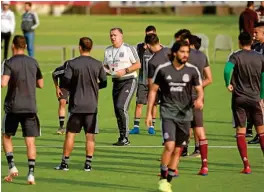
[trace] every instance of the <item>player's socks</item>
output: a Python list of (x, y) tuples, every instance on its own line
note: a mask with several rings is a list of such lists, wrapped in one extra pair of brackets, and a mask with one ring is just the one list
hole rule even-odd
[(264, 133), (260, 133), (262, 134), (259, 134), (260, 145), (264, 155)]
[(140, 118), (135, 118), (134, 121), (134, 127), (139, 127), (140, 123)]
[(172, 181), (172, 179), (175, 175), (175, 171), (176, 170), (172, 169), (169, 168), (168, 170), (167, 181), (170, 182)]
[(202, 140), (199, 141), (200, 151), (202, 163), (202, 167), (208, 167), (207, 159), (208, 157), (208, 140), (206, 139)]
[(12, 169), (15, 165), (14, 161), (13, 152), (7, 152), (6, 154), (6, 158), (8, 163), (9, 169)]
[(84, 169), (86, 171), (91, 171), (92, 168), (91, 167), (92, 160), (93, 156), (86, 155), (86, 159)]
[(166, 179), (167, 177), (168, 171), (168, 167), (163, 165), (160, 165), (160, 179)]
[(156, 119), (157, 118), (152, 118), (152, 123), (153, 129), (155, 127)]
[(28, 175), (34, 175), (35, 163), (35, 159), (28, 159), (28, 166), (29, 170)]
[(64, 156), (63, 155), (61, 164), (67, 164), (68, 166), (69, 158), (68, 156)]
[(195, 147), (194, 151), (197, 152), (195, 151), (200, 151), (199, 146), (199, 142), (197, 143), (195, 143)]
[(239, 133), (237, 135), (237, 144), (240, 155), (244, 165), (244, 168), (250, 167), (247, 154), (247, 145), (245, 137), (245, 134)]
[(63, 116), (59, 116), (59, 124), (61, 129), (62, 129), (64, 125), (65, 117)]

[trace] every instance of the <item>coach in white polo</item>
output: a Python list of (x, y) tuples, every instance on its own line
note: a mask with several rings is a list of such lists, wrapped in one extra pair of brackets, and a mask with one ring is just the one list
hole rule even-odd
[(112, 28), (110, 31), (110, 38), (112, 45), (106, 48), (104, 58), (104, 65), (106, 69), (106, 72), (112, 76), (113, 86), (112, 93), (115, 113), (119, 130), (120, 136), (117, 142), (112, 145), (120, 146), (129, 145), (130, 143), (128, 139), (129, 129), (129, 122), (128, 111), (131, 100), (135, 92), (137, 84), (136, 81), (137, 75), (137, 71), (141, 66), (139, 58), (135, 48), (123, 42), (123, 32), (121, 28)]
[(1, 18), (1, 45), (3, 40), (4, 42), (4, 59), (7, 59), (8, 55), (9, 44), (11, 37), (11, 36), (14, 32), (15, 28), (15, 17), (13, 11), (11, 11), (9, 7), (10, 3), (9, 1), (2, 1)]

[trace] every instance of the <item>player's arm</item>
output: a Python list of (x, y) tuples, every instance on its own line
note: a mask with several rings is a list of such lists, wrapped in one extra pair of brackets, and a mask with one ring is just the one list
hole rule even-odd
[(212, 73), (210, 67), (211, 66), (208, 66), (204, 68), (204, 77), (205, 77), (202, 82), (202, 86), (205, 87), (212, 83)]
[(150, 59), (148, 62), (148, 80), (149, 90), (153, 82), (153, 77), (155, 73), (155, 69), (156, 69), (154, 65), (152, 63)]
[(261, 99), (264, 99), (264, 61), (263, 59), (262, 64), (261, 78), (260, 95)]
[(42, 73), (37, 63), (37, 71), (36, 76), (37, 82), (36, 83), (36, 87), (42, 89), (44, 86), (44, 81)]
[(128, 74), (133, 72), (136, 71), (141, 68), (141, 65), (139, 57), (137, 52), (134, 47), (131, 46), (127, 49), (129, 49), (128, 54), (129, 52), (129, 57), (130, 61), (133, 65), (127, 68), (127, 72)]
[(57, 69), (52, 73), (52, 78), (56, 89), (58, 86), (59, 88), (58, 77)]
[(98, 82), (99, 85), (99, 89), (102, 89), (107, 87), (107, 78), (103, 65), (102, 66), (100, 69), (99, 76), (98, 75), (99, 83)]
[(197, 98), (194, 102), (194, 104), (195, 108), (202, 109), (203, 107), (204, 93), (203, 84), (200, 73), (196, 67), (196, 71), (195, 69), (194, 74), (192, 78), (192, 86), (194, 86), (197, 94)]
[(110, 69), (110, 68), (107, 61), (107, 52), (105, 49), (104, 58), (103, 65), (104, 71), (105, 71), (107, 76), (111, 76), (112, 75)]
[(233, 71), (236, 61), (234, 55), (231, 55), (225, 65), (224, 72), (224, 78), (226, 87), (228, 87), (230, 84), (231, 79)]
[(1, 86), (2, 88), (7, 86), (10, 79), (11, 73), (11, 67), (9, 65), (7, 60), (4, 60), (2, 66), (3, 64), (2, 69), (1, 82)]
[(68, 61), (66, 64), (65, 62), (64, 69), (65, 67), (64, 78), (65, 83), (63, 83), (61, 88), (69, 91), (72, 77), (73, 73), (73, 70), (70, 63)]

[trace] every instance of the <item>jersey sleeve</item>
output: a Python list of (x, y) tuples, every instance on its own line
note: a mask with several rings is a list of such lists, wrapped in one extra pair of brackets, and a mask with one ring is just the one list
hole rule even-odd
[(193, 70), (192, 81), (192, 85), (194, 86), (198, 86), (202, 85), (202, 81), (200, 72), (199, 72), (198, 68), (195, 68), (195, 70)]
[(232, 53), (229, 57), (227, 62), (233, 63), (235, 66), (236, 62), (235, 54)]
[(160, 68), (157, 68), (154, 74), (153, 79), (153, 83), (154, 83), (160, 86), (163, 80), (162, 77), (163, 79), (162, 74)]
[(139, 58), (138, 54), (136, 50), (133, 46), (129, 46), (128, 49), (128, 53), (130, 61), (132, 64), (136, 63), (139, 59)]
[(208, 58), (205, 54), (205, 68), (209, 66)]
[(12, 76), (11, 75), (11, 67), (8, 61), (9, 60), (4, 60), (2, 64), (2, 75)]
[(65, 68), (64, 77), (69, 80), (72, 79), (73, 71), (72, 67), (71, 66), (70, 62), (68, 62), (65, 64)]
[(153, 78), (153, 77), (155, 73), (156, 68), (152, 61), (152, 59), (148, 61), (148, 78)]
[(107, 60), (107, 50), (105, 50), (104, 56), (103, 65), (108, 65)]
[(37, 80), (42, 79), (43, 79), (43, 76), (41, 71), (38, 65), (37, 64), (37, 69), (36, 78)]

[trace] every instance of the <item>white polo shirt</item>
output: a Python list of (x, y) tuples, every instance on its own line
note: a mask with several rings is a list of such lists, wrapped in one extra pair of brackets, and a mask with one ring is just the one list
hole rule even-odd
[[(139, 62), (139, 57), (135, 48), (125, 43), (123, 43), (120, 48), (116, 48), (112, 46), (107, 47), (105, 51), (104, 60), (103, 64), (108, 66), (110, 69), (110, 73), (112, 74), (112, 78), (118, 78), (115, 76), (115, 72), (129, 67), (136, 63), (138, 60)], [(126, 79), (124, 78), (132, 77), (136, 78), (137, 76), (137, 72), (135, 71), (133, 72), (125, 75), (120, 79)]]
[(15, 30), (15, 18), (14, 14), (11, 10), (3, 11), (3, 9), (1, 9), (1, 31), (2, 33), (6, 33), (11, 32), (13, 34)]

